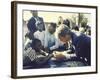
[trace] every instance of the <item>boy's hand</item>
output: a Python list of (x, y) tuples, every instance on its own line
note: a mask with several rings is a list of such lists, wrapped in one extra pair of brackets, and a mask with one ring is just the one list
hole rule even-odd
[(49, 48), (46, 47), (45, 50), (48, 54), (49, 52)]

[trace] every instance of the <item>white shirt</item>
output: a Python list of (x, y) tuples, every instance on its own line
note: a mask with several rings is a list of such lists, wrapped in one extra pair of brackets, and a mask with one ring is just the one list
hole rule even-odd
[(34, 33), (34, 37), (40, 40), (43, 46), (44, 46), (44, 41), (45, 35), (45, 31), (40, 32), (39, 30)]

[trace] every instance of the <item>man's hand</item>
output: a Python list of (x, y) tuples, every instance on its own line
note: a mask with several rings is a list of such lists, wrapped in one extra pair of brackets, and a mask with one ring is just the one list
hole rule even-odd
[(67, 58), (65, 56), (65, 55), (62, 54), (62, 52), (53, 52), (54, 59), (55, 58), (58, 60)]

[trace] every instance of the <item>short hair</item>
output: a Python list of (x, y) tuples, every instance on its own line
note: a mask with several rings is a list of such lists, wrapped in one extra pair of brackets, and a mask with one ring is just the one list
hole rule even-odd
[(72, 29), (78, 31), (79, 31), (79, 27), (76, 25), (75, 27), (74, 25)]
[(58, 27), (57, 26), (57, 24), (55, 23), (50, 23), (50, 25), (54, 28)]
[(65, 37), (67, 35), (71, 35), (71, 31), (68, 26), (64, 25), (62, 25), (58, 32), (58, 38), (60, 36)]
[(63, 24), (67, 25), (70, 29), (70, 21), (67, 19), (63, 21)]
[(35, 38), (35, 39), (32, 40), (31, 47), (34, 49), (39, 42), (41, 43), (41, 41), (40, 40)]
[(59, 18), (62, 18), (62, 16), (59, 16)]

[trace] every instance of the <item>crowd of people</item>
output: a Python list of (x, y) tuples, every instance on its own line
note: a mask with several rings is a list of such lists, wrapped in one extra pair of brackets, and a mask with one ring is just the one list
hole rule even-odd
[(37, 13), (38, 12), (34, 12), (32, 17), (31, 18), (28, 22), (27, 25), (28, 31), (25, 35), (24, 40), (24, 45), (23, 62), (23, 66), (31, 66), (35, 68), (45, 67), (44, 66), (44, 65), (49, 63), (49, 60), (53, 57), (57, 58), (57, 53), (53, 53), (56, 51), (66, 51), (65, 55), (63, 57), (60, 55), (59, 59), (63, 58), (67, 58), (66, 54), (68, 53), (71, 54), (75, 54), (74, 58), (75, 57), (80, 60), (82, 60), (81, 59), (87, 63), (87, 65), (91, 65), (91, 40), (90, 36), (91, 34), (91, 30), (89, 25), (83, 25), (81, 26), (75, 25), (71, 27), (71, 23), (70, 20), (66, 19), (64, 21), (62, 16), (59, 16), (58, 21), (57, 23), (52, 23), (54, 22), (48, 23), (46, 24), (43, 20), (43, 18), (38, 16)]

